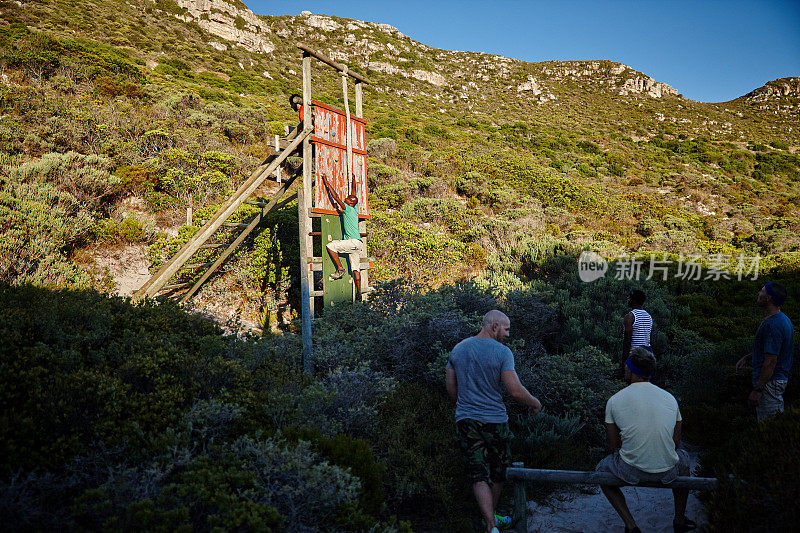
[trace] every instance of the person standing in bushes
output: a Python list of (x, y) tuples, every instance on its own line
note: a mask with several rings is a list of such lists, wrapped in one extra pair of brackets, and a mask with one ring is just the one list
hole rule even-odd
[(479, 333), (458, 343), (451, 352), (446, 369), (446, 387), (451, 398), (457, 402), (455, 413), (458, 443), (466, 463), (475, 498), (489, 532), (498, 532), (497, 527), (510, 526), (511, 518), (495, 514), (505, 476), (505, 470), (511, 463), (511, 440), (513, 436), (509, 428), (507, 411), (503, 401), (501, 384), (505, 386), (513, 398), (527, 406), (531, 415), (541, 412), (542, 405), (521, 383), (515, 370), (513, 352), (501, 342), (509, 336), (511, 324), (508, 317), (500, 311), (492, 310), (483, 317), (482, 328)]
[(627, 300), (627, 304), (632, 310), (624, 316), (623, 323), (623, 355), (622, 359), (623, 365), (629, 356), (632, 349), (641, 346), (653, 353), (651, 340), (653, 323), (651, 315), (642, 308), (646, 300), (646, 296), (644, 292), (640, 290), (633, 290), (630, 294)]
[[(652, 352), (640, 346), (633, 349), (625, 363), (625, 377), (630, 385), (611, 397), (606, 404), (605, 419), (607, 443), (612, 453), (598, 463), (596, 471), (610, 473), (625, 483), (634, 485), (642, 481), (651, 481), (669, 484), (679, 475), (685, 476), (690, 474), (689, 458), (685, 450), (679, 449), (681, 436), (681, 414), (676, 399), (669, 393), (649, 382), (656, 368), (656, 360)], [(640, 532), (632, 516), (620, 487), (601, 484), (601, 490), (624, 522), (626, 532)], [(696, 523), (685, 517), (689, 489), (673, 489), (675, 511), (673, 526), (675, 532), (690, 531), (696, 527)]]
[(752, 358), (752, 390), (748, 398), (750, 406), (755, 407), (758, 422), (784, 411), (783, 395), (787, 385), (789, 373), (793, 362), (794, 342), (794, 330), (791, 321), (780, 309), (787, 297), (787, 291), (782, 285), (775, 283), (767, 283), (760, 290), (757, 297), (757, 305), (762, 308), (765, 317), (762, 321), (756, 333), (752, 352), (741, 358), (736, 364), (736, 371), (740, 371)]

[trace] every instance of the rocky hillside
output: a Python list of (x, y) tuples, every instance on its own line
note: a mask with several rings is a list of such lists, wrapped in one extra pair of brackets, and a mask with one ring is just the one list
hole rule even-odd
[[(0, 3), (0, 54), (4, 67), (0, 95), (3, 174), (8, 185), (31, 195), (31, 178), (74, 196), (77, 209), (63, 213), (78, 225), (38, 251), (12, 252), (20, 261), (0, 265), (2, 279), (56, 282), (68, 279), (83, 287), (90, 272), (95, 286), (122, 286), (112, 268), (124, 258), (138, 258), (127, 271), (154, 269), (177, 248), (268, 152), (273, 138), (297, 121), (285, 98), (301, 87), (299, 41), (367, 76), (373, 82), (365, 91), (374, 254), (378, 259), (372, 280), (402, 279), (433, 284), (470, 277), (524, 271), (530, 243), (553, 237), (610, 254), (658, 252), (726, 256), (764, 254), (776, 265), (791, 263), (800, 252), (800, 158), (798, 154), (797, 78), (783, 78), (728, 103), (704, 103), (685, 99), (676, 89), (629, 66), (606, 60), (527, 62), (496, 55), (435, 49), (412, 39), (393, 26), (304, 12), (295, 16), (258, 16), (241, 4), (215, 0), (44, 0)], [(218, 287), (205, 294), (209, 303), (242, 297), (233, 307), (263, 310), (290, 294), (292, 256), (290, 211), (233, 263)], [(331, 105), (342, 105), (340, 79), (327, 68), (314, 67), (314, 97)], [(104, 182), (102, 193), (86, 199), (61, 178), (76, 170)], [(16, 200), (10, 210), (22, 217), (31, 210)], [(23, 235), (5, 235), (6, 243), (16, 243)], [(186, 208), (191, 205), (195, 217), (187, 222)], [(277, 268), (275, 258), (284, 257), (285, 267)]]

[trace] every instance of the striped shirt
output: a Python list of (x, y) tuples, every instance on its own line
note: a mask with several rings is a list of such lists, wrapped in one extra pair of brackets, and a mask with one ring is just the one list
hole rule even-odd
[(651, 346), (652, 317), (649, 313), (642, 309), (632, 309), (631, 313), (634, 315), (634, 322), (632, 326), (632, 330), (631, 349), (641, 346)]

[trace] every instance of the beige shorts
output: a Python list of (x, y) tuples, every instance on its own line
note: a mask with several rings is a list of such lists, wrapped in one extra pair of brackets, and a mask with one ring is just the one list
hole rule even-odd
[(360, 239), (348, 239), (346, 240), (335, 240), (327, 243), (326, 248), (339, 254), (363, 254), (363, 241)]
[(671, 483), (677, 476), (686, 476), (690, 475), (690, 461), (687, 451), (678, 448), (677, 453), (680, 461), (670, 469), (664, 472), (654, 473), (645, 472), (634, 466), (628, 464), (622, 460), (618, 450), (601, 460), (596, 467), (596, 471), (601, 472), (609, 472), (626, 483), (633, 485), (637, 484), (641, 481), (660, 482), (666, 484)]
[(771, 380), (765, 384), (763, 393), (758, 403), (756, 410), (758, 421), (774, 416), (784, 411), (784, 404), (783, 395), (787, 385), (787, 381), (783, 380)]

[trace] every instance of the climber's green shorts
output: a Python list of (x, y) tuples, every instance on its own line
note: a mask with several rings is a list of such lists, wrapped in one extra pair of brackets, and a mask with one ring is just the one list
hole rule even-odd
[(489, 423), (481, 422), (471, 419), (463, 419), (456, 422), (457, 432), (457, 440), (467, 467), (469, 479), (473, 482), (484, 481), (490, 484), (495, 481), (500, 482), (505, 479), (505, 469), (511, 465), (511, 440), (513, 436), (507, 422), (501, 423)]

